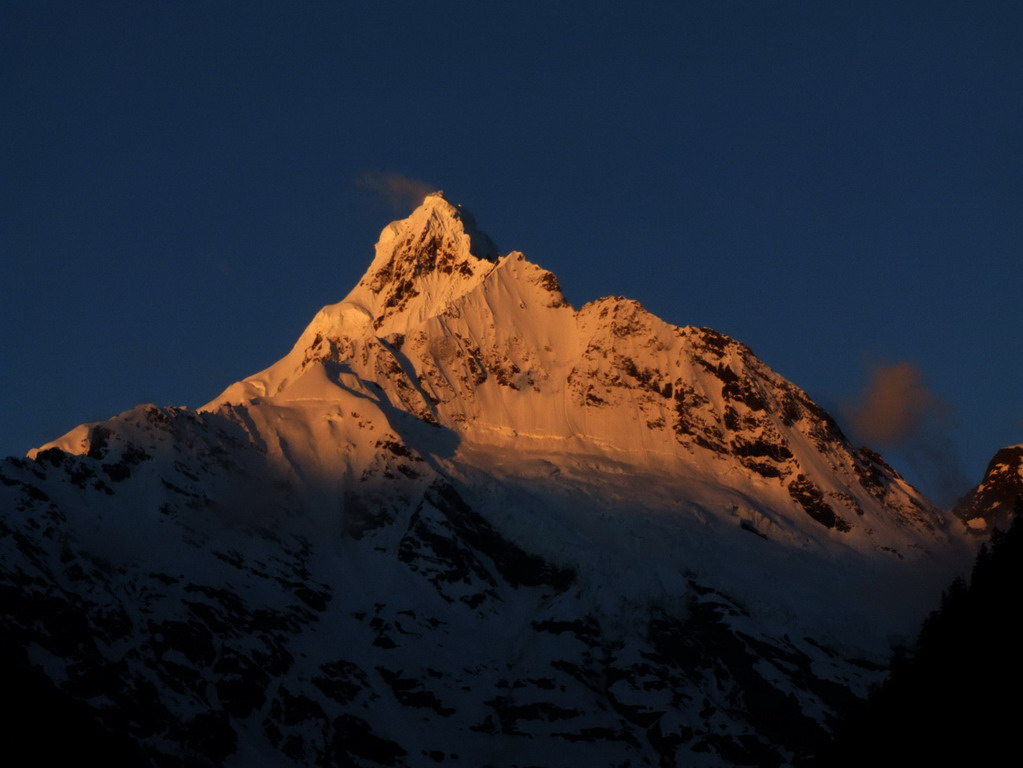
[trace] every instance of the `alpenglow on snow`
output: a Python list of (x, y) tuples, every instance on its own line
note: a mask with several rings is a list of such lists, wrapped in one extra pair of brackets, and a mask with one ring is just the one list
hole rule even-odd
[(851, 445), (832, 417), (738, 342), (708, 328), (670, 326), (627, 298), (607, 297), (575, 309), (566, 302), (556, 277), (517, 252), (502, 254), (466, 212), (436, 194), (382, 232), (370, 268), (345, 299), (320, 310), (289, 353), (197, 410), (142, 405), (104, 422), (85, 424), (1, 468), (0, 575), (7, 639), (45, 673), (53, 697), (69, 697), (152, 764), (371, 766), (785, 765), (812, 751), (841, 711), (882, 675), (892, 637), (912, 630), (963, 553), (963, 525), (925, 500), (874, 452)]

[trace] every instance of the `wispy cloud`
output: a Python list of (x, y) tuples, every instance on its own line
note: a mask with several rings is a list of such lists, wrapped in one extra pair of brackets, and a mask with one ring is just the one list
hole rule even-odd
[(922, 372), (910, 362), (901, 362), (888, 366), (875, 366), (860, 401), (847, 409), (853, 431), (862, 439), (870, 443), (890, 445), (899, 443), (909, 438), (918, 430), (928, 413), (938, 406), (940, 402), (924, 385)]
[(397, 213), (405, 213), (420, 204), (425, 196), (437, 189), (433, 186), (424, 181), (392, 172), (365, 172), (356, 179), (357, 185), (374, 193)]
[(951, 505), (969, 486), (951, 434), (954, 426), (953, 407), (929, 390), (919, 368), (910, 362), (898, 362), (893, 365), (875, 365), (859, 400), (843, 409), (852, 432), (860, 441), (887, 450), (891, 450), (903, 456), (919, 477), (927, 492), (940, 504)]

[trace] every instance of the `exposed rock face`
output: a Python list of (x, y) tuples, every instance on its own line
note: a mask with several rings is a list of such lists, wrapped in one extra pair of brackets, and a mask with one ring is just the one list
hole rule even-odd
[(609, 297), (573, 310), (554, 276), (516, 253), (502, 256), (462, 210), (432, 195), (408, 218), (385, 228), (367, 274), (342, 302), (321, 309), (289, 354), (197, 411), (141, 406), (103, 423), (83, 425), (31, 455), (0, 464), (0, 576), (5, 632), (63, 693), (88, 705), (103, 725), (127, 736), (157, 764), (234, 765), (783, 765), (811, 749), (839, 711), (878, 677), (890, 634), (910, 630), (957, 561), (958, 526), (922, 498), (873, 452), (851, 446), (831, 417), (739, 343), (709, 329), (670, 326), (628, 299)]
[(973, 532), (988, 534), (993, 527), (1007, 530), (1017, 502), (1023, 498), (1023, 444), (1000, 449), (990, 461), (982, 481), (956, 506), (955, 513)]

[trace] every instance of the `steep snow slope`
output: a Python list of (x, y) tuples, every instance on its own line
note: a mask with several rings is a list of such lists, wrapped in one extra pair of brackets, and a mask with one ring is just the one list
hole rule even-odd
[(3, 464), (0, 578), (10, 632), (63, 690), (90, 703), (106, 725), (131, 734), (154, 758), (217, 765), (581, 765), (780, 765), (809, 750), (844, 704), (877, 677), (892, 635), (910, 630), (963, 552), (961, 527), (932, 507), (875, 453), (851, 446), (829, 415), (740, 344), (709, 329), (671, 327), (626, 298), (605, 298), (575, 310), (564, 301), (556, 277), (515, 253), (502, 256), (465, 213), (436, 194), (383, 232), (367, 274), (342, 302), (322, 309), (284, 359), (231, 387), (197, 412), (142, 406), (103, 423), (83, 425), (24, 459)]

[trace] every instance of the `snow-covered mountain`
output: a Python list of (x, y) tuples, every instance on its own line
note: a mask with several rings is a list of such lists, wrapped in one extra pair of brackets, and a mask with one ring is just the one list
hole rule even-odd
[(956, 506), (955, 513), (973, 532), (987, 535), (996, 527), (1003, 531), (1007, 530), (1017, 502), (1023, 498), (1023, 444), (1003, 448), (995, 453), (988, 465), (983, 480)]
[(143, 405), (102, 423), (85, 424), (29, 455), (0, 465), (0, 585), (7, 632), (61, 691), (86, 703), (104, 725), (136, 740), (157, 764), (228, 765), (631, 765), (783, 765), (812, 749), (840, 710), (879, 676), (893, 637), (912, 631), (966, 551), (961, 524), (928, 503), (875, 453), (851, 446), (831, 417), (740, 343), (707, 328), (670, 326), (627, 298), (608, 297), (575, 309), (566, 303), (555, 276), (514, 252), (503, 256), (466, 213), (437, 194), (383, 231), (367, 273), (343, 301), (320, 310), (288, 355), (196, 410)]

